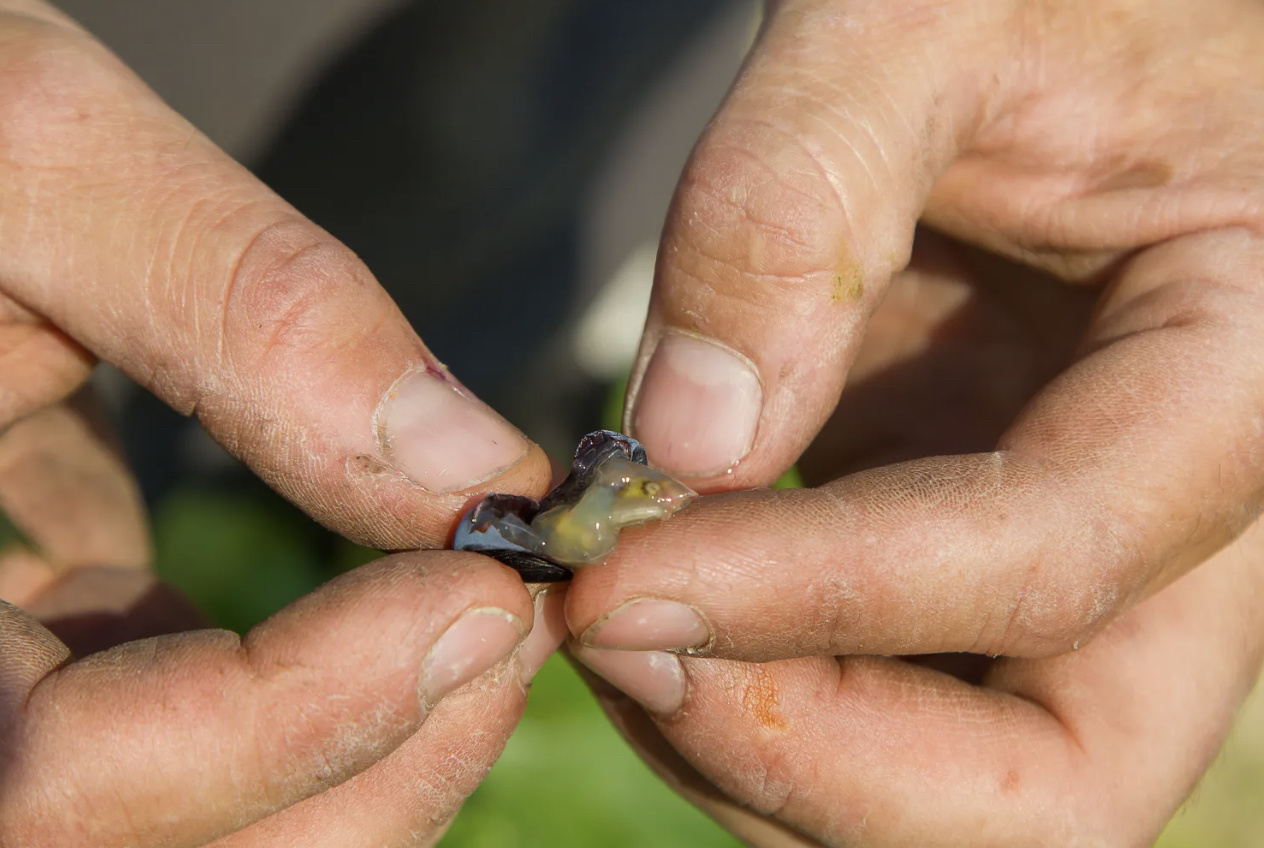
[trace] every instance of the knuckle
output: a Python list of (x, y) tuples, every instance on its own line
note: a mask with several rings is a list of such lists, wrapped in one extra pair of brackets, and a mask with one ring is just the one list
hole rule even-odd
[(999, 638), (987, 649), (989, 653), (1030, 657), (1048, 657), (1079, 649), (1091, 641), (1127, 601), (1121, 595), (1129, 584), (1123, 575), (1131, 571), (1134, 562), (1119, 545), (1115, 551), (1096, 533), (1092, 533), (1095, 541), (1084, 543), (1088, 553), (1078, 556), (1073, 554), (1042, 559), (1030, 566), (1013, 596), (1014, 600)]
[[(1080, 648), (1093, 636), (1103, 615), (1104, 600), (1091, 591), (1067, 594), (1062, 586), (1053, 586), (1043, 581), (1032, 580), (1024, 584), (1016, 596), (1002, 633), (995, 645), (987, 649), (988, 653), (1032, 657), (1052, 656)], [(1095, 587), (1105, 593), (1105, 587)]]
[(228, 365), (234, 370), (266, 368), (277, 356), (317, 352), (342, 345), (351, 331), (361, 338), (367, 329), (362, 324), (346, 321), (347, 310), (358, 307), (349, 300), (361, 291), (376, 285), (359, 259), (345, 246), (298, 216), (267, 225), (244, 244), (223, 281), (218, 320), (213, 327), (217, 365)]
[(741, 804), (762, 815), (777, 819), (791, 802), (796, 792), (795, 769), (790, 766), (788, 756), (783, 754), (769, 742), (756, 752), (757, 762), (731, 776), (732, 784), (727, 793)]

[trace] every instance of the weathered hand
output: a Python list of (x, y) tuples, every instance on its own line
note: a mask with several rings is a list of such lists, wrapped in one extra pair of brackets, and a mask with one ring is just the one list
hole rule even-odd
[[(609, 565), (577, 576), (567, 611), (583, 660), (642, 701), (657, 731), (728, 801), (704, 801), (757, 843), (788, 839), (781, 826), (827, 844), (1139, 844), (1151, 839), (1208, 763), (1260, 662), (1259, 531), (1232, 542), (1257, 518), (1264, 493), (1264, 326), (1261, 143), (1264, 13), (1253, 3), (853, 3), (789, 0), (775, 4), (744, 73), (688, 165), (668, 222), (645, 342), (633, 382), (629, 422), (656, 462), (710, 492), (766, 484), (797, 457), (816, 490), (737, 492), (704, 499), (665, 525), (629, 532)], [(1011, 656), (958, 679), (918, 664), (854, 656), (943, 653)], [(717, 660), (596, 651), (698, 648)]]
[(49, 6), (36, 0), (0, 0), (0, 351), (0, 426), (62, 399), (86, 377), (94, 356), (112, 362), (181, 412), (196, 414), (213, 436), (312, 516), (358, 541), (388, 550), (442, 544), (473, 489), (541, 494), (548, 479), (547, 461), (517, 431), (466, 392), (430, 353), (357, 257), (263, 186), (165, 105), (97, 42)]
[[(38, 555), (7, 549), (0, 560), (0, 628), (0, 845), (113, 845), (332, 845), (430, 844), (489, 767), (523, 708), (523, 685), (560, 639), (559, 614), (504, 663), (532, 623), (532, 601), (516, 575), (483, 558), (455, 554), (401, 555), (367, 566), (281, 612), (244, 639), (216, 630), (163, 636), (198, 624), (196, 614), (146, 574), (149, 552), (143, 513), (126, 471), (77, 407), (60, 403), (85, 380), (96, 357), (112, 362), (181, 412), (195, 414), (217, 439), (315, 518), (362, 543), (393, 549), (442, 544), (457, 514), (479, 489), (541, 494), (549, 472), (541, 452), (462, 388), (430, 354), (382, 289), (351, 253), (256, 181), (166, 106), (97, 42), (44, 2), (0, 0), (0, 506), (36, 545)], [(473, 689), (449, 692), (494, 666)]]
[(0, 601), (0, 845), (59, 848), (70, 845), (112, 846), (255, 845), (371, 846), (433, 844), (493, 762), (522, 712), (526, 685), (565, 634), (559, 587), (532, 603), (518, 576), (485, 558), (457, 553), (402, 554), (378, 561), (331, 583), (258, 627), (244, 639), (222, 631), (179, 632), (203, 625), (197, 613), (149, 574), (146, 528), (137, 493), (78, 399), (28, 415), (0, 435), (0, 501), (34, 546), (0, 551), (0, 595), (23, 608)]
[(236, 846), (364, 846), (433, 844), (498, 755), (523, 709), (526, 684), (562, 639), (561, 596), (544, 596), (535, 609), (518, 576), (484, 557), (449, 552), (397, 554), (343, 576), (261, 624), (243, 639), (223, 631), (200, 631), (133, 642), (72, 662), (64, 645), (21, 609), (0, 603), (0, 844), (28, 846)]

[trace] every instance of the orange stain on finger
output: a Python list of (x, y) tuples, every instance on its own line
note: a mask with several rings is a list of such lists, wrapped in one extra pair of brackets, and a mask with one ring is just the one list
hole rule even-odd
[(741, 705), (744, 711), (754, 719), (763, 729), (782, 731), (789, 726), (779, 710), (780, 702), (779, 690), (774, 677), (765, 669), (757, 665), (751, 667), (747, 672), (741, 699)]

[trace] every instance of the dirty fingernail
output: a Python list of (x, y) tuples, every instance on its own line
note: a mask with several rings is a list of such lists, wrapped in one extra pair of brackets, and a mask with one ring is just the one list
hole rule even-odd
[(395, 467), (423, 488), (438, 493), (464, 489), (495, 476), (513, 466), (527, 454), (528, 444), (521, 434), (488, 407), (436, 373), (417, 371), (406, 376), (394, 384), (380, 405), (377, 418), (378, 436), (383, 451)]
[(718, 342), (678, 332), (669, 332), (661, 338), (649, 363), (629, 418), (632, 434), (644, 444), (654, 464), (683, 476), (707, 476), (724, 472), (746, 456), (752, 448), (762, 407), (762, 386), (754, 366), (746, 357)]
[(432, 647), (423, 661), (420, 690), (423, 703), (433, 705), (445, 695), (478, 676), (509, 655), (524, 637), (523, 622), (516, 616), (503, 609), (488, 607), (469, 610), (447, 629)]
[(673, 601), (649, 599), (637, 599), (625, 603), (587, 628), (581, 638), (582, 644), (592, 647), (633, 651), (649, 651), (696, 648), (706, 646), (711, 641), (711, 633), (701, 614), (689, 606)]
[(686, 679), (680, 660), (673, 655), (661, 652), (604, 651), (576, 645), (572, 653), (584, 665), (652, 713), (670, 715), (680, 710), (684, 703), (686, 692)]

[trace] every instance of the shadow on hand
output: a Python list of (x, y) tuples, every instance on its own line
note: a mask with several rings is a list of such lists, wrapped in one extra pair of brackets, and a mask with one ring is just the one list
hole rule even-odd
[(113, 567), (89, 567), (70, 570), (51, 584), (26, 606), (27, 611), (67, 645), (77, 658), (130, 641), (208, 627), (210, 622), (183, 595), (148, 572)]

